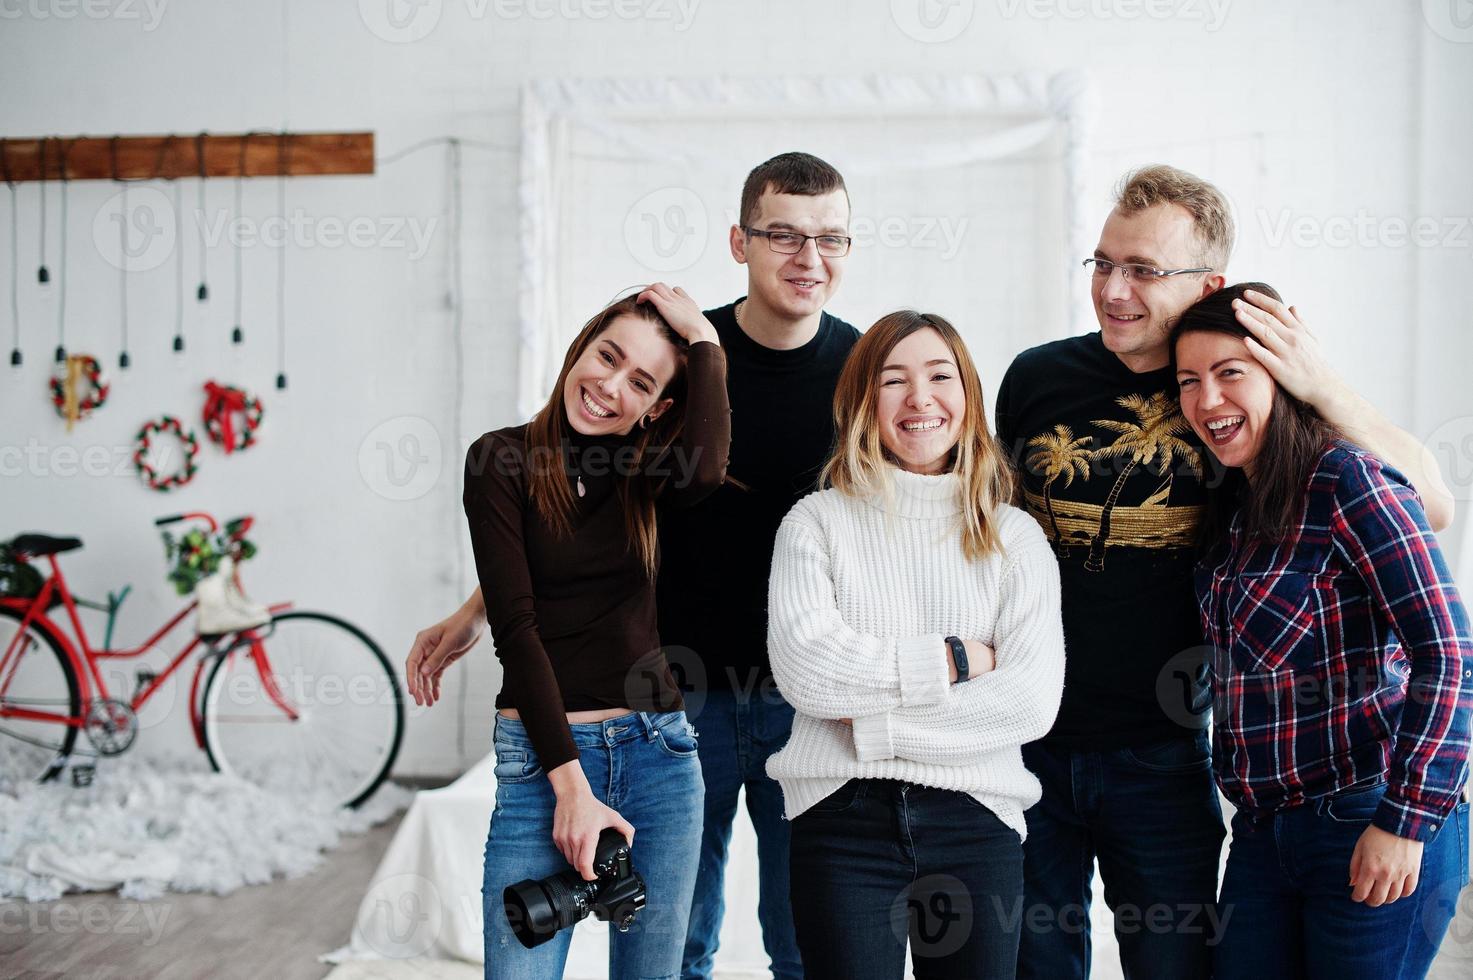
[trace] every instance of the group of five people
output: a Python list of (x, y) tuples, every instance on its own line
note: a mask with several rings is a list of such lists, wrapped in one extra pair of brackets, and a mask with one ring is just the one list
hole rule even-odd
[[(657, 283), (598, 312), (573, 340), (548, 403), (526, 424), (486, 433), (467, 452), (463, 495), (480, 587), (456, 613), (417, 636), (405, 670), (416, 702), (435, 704), (444, 672), (490, 628), (503, 673), (495, 730), (496, 798), (484, 855), (486, 973), (492, 978), (560, 977), (571, 936), (523, 949), (501, 911), (504, 887), (574, 866), (588, 879), (597, 836), (611, 826), (631, 840), (649, 903), (629, 932), (610, 932), (610, 977), (710, 977), (723, 914), (723, 871), (740, 794), (757, 833), (762, 933), (774, 977), (898, 978), (909, 950), (917, 977), (1087, 977), (1090, 897), (1097, 862), (1127, 977), (1423, 977), (1468, 877), (1468, 752), (1473, 701), (1473, 634), (1433, 532), (1451, 522), (1452, 500), (1429, 453), (1342, 383), (1295, 310), (1265, 284), (1226, 285), (1234, 229), (1225, 198), (1208, 182), (1170, 166), (1144, 167), (1123, 179), (1088, 270), (1100, 330), (1021, 353), (997, 387), (995, 432), (987, 423), (981, 378), (957, 328), (937, 313), (892, 312), (862, 333), (827, 312), (850, 251), (848, 190), (836, 169), (807, 153), (784, 153), (750, 172), (729, 246), (749, 272), (746, 297), (704, 313), (683, 290)], [(1220, 896), (1221, 791), (1237, 810)]]

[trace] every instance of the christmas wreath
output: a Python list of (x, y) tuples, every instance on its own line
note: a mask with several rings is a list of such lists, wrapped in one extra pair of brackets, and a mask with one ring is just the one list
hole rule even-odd
[[(250, 447), (256, 440), (255, 432), (259, 428), (263, 413), (260, 400), (241, 389), (217, 384), (213, 381), (209, 381), (203, 386), (207, 396), (203, 412), (203, 420), (208, 437), (215, 443), (222, 446), (227, 454)], [(237, 431), (234, 425), (234, 417), (238, 412), (242, 417), (242, 427)]]
[[(192, 480), (197, 471), (196, 458), (199, 451), (198, 441), (193, 431), (186, 432), (179, 421), (171, 416), (166, 415), (158, 419), (149, 421), (141, 428), (137, 437), (138, 444), (133, 457), (136, 466), (151, 489), (165, 491), (186, 484)], [(171, 433), (178, 438), (184, 451), (184, 465), (179, 471), (161, 476), (152, 466), (146, 458), (152, 447), (152, 436), (166, 432)]]
[[(92, 412), (105, 404), (111, 387), (98, 360), (90, 355), (71, 355), (66, 358), (64, 372), (60, 375), (53, 375), (50, 380), (50, 386), (52, 401), (59, 414), (67, 419), (69, 428), (75, 421), (88, 417)], [(79, 392), (80, 383), (84, 378), (92, 389), (84, 396)]]

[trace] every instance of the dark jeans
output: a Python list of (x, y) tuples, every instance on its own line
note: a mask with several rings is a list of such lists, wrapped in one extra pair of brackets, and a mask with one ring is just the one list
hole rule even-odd
[(692, 722), (699, 734), (699, 754), (705, 786), (704, 824), (695, 889), (682, 965), (682, 977), (700, 980), (711, 977), (724, 911), (724, 873), (739, 794), (745, 788), (746, 807), (755, 829), (758, 846), (759, 897), (758, 916), (774, 980), (801, 980), (802, 973), (789, 904), (789, 826), (783, 817), (783, 800), (780, 785), (765, 773), (766, 760), (786, 744), (793, 724), (793, 709), (769, 687), (760, 685), (751, 693), (740, 695), (729, 690), (708, 690), (692, 703)]
[(973, 980), (1015, 976), (1022, 894), (1022, 851), (1018, 834), (970, 795), (889, 780), (853, 780), (792, 821), (792, 903), (804, 968), (810, 980), (893, 980), (902, 976), (908, 939), (916, 978), (963, 978)]
[(1211, 769), (1208, 736), (1202, 733), (1129, 749), (1096, 752), (1058, 750), (1036, 743), (1023, 747), (1024, 762), (1042, 783), (1042, 799), (1026, 812), (1025, 877), (1026, 908), (1018, 977), (1042, 980), (1082, 980), (1089, 975), (1091, 948), (1089, 919), (1094, 865), (1098, 859), (1107, 904), (1111, 910), (1126, 980), (1187, 980), (1211, 976), (1211, 944), (1217, 939), (1216, 886), (1224, 824)]
[(1385, 791), (1384, 784), (1308, 803), (1254, 822), (1244, 813), (1236, 815), (1221, 899), (1226, 928), (1214, 962), (1219, 980), (1274, 980), (1303, 977), (1336, 980), (1418, 980), (1425, 977), (1455, 911), (1460, 889), (1468, 883), (1468, 804), (1464, 802), (1424, 846), (1418, 887), (1412, 896), (1375, 908), (1351, 900), (1348, 882), (1352, 853)]

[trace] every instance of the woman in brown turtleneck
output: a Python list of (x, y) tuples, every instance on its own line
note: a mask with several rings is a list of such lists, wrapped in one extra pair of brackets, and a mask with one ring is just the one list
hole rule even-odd
[(485, 852), (484, 903), (487, 977), (560, 977), (571, 938), (571, 929), (529, 951), (515, 939), (501, 905), (505, 886), (574, 866), (591, 881), (593, 850), (601, 830), (613, 826), (632, 842), (634, 866), (645, 879), (648, 903), (629, 932), (611, 931), (611, 978), (678, 974), (701, 836), (703, 788), (693, 731), (659, 645), (654, 602), (657, 508), (694, 504), (724, 480), (730, 437), (724, 355), (713, 327), (683, 290), (657, 284), (602, 311), (587, 323), (570, 347), (550, 401), (528, 424), (486, 433), (472, 445), (466, 459), (464, 501), (487, 617), (504, 675), (495, 732), (497, 795)]

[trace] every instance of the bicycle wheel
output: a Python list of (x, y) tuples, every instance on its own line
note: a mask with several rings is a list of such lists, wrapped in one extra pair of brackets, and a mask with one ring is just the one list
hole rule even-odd
[(13, 610), (0, 608), (0, 660), (18, 642), (10, 660), (5, 662), (0, 677), (0, 792), (14, 793), (20, 783), (51, 780), (62, 771), (75, 743), (79, 728), (59, 722), (10, 717), (8, 709), (26, 709), (77, 718), (82, 714), (78, 680), (66, 652), (55, 639), (32, 624), (21, 630), (22, 616)]
[[(292, 611), (274, 617), (268, 633), (219, 657), (207, 679), (202, 708), (205, 749), (214, 768), (294, 797), (323, 796), (340, 805), (356, 807), (382, 783), (394, 761), (402, 739), (404, 708), (401, 687), (385, 655), (365, 633), (343, 620), (324, 614)], [(263, 651), (269, 675), (258, 669), (257, 650)]]

